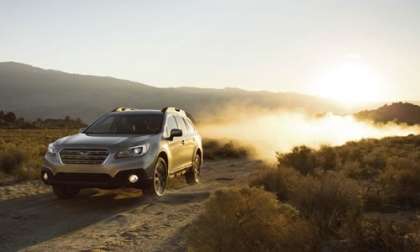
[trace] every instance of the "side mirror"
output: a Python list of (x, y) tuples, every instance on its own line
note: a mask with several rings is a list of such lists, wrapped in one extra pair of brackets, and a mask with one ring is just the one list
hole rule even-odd
[(82, 133), (87, 129), (85, 128), (80, 128), (79, 131), (81, 133)]
[(183, 133), (181, 129), (172, 129), (170, 132), (170, 140), (173, 140), (174, 137), (179, 137), (183, 135)]

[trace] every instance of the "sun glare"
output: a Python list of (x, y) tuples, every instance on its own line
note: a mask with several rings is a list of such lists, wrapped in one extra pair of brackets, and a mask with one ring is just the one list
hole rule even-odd
[(371, 69), (369, 65), (356, 61), (354, 62), (347, 62), (343, 64), (332, 67), (325, 72), (312, 86), (314, 93), (320, 96), (338, 101), (343, 104), (354, 105), (369, 102), (379, 101), (385, 99), (383, 83), (377, 73)]

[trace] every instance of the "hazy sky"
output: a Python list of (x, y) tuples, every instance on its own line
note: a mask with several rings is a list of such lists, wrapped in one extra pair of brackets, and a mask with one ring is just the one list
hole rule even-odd
[[(237, 87), (256, 90), (292, 91), (324, 95), (324, 88), (336, 85), (336, 93), (350, 88), (349, 77), (356, 76), (355, 81), (361, 81), (353, 87), (359, 91), (373, 80), (377, 85), (367, 89), (381, 99), (420, 99), (420, 1), (382, 0), (301, 1), (259, 0), (252, 1), (240, 0), (197, 0), (103, 1), (34, 1), (1, 0), (0, 5), (0, 61), (16, 61), (70, 72), (112, 76), (141, 82), (157, 86)], [(348, 64), (355, 67), (346, 68)]]

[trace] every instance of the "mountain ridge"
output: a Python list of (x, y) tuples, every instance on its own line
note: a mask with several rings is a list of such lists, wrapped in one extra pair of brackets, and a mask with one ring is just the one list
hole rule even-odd
[(355, 115), (358, 119), (368, 120), (372, 121), (376, 123), (386, 123), (390, 122), (403, 123), (409, 125), (420, 125), (420, 106), (412, 103), (406, 102), (395, 102), (393, 103), (384, 105), (375, 109), (369, 110), (364, 110), (357, 113)]
[(214, 89), (210, 88), (184, 87), (156, 87), (139, 82), (120, 79), (108, 76), (100, 76), (70, 73), (57, 70), (46, 69), (16, 62), (0, 62), (0, 109), (13, 111), (28, 119), (45, 118), (61, 118), (65, 116), (79, 117), (84, 121), (89, 122), (100, 114), (119, 106), (130, 106), (142, 108), (159, 108), (167, 106), (176, 106), (186, 109), (198, 118), (202, 118), (215, 115), (213, 111), (238, 106), (248, 109), (261, 109), (268, 110), (289, 109), (302, 110), (315, 113), (329, 111), (335, 112), (341, 109), (331, 101), (317, 97), (297, 93), (258, 91), (251, 91), (235, 88)]

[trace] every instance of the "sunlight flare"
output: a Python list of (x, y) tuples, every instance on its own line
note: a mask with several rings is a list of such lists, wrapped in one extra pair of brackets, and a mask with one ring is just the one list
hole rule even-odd
[(369, 65), (358, 60), (353, 60), (342, 64), (330, 67), (325, 73), (320, 76), (318, 80), (311, 85), (314, 94), (327, 98), (332, 99), (342, 104), (349, 105), (353, 105), (371, 102), (377, 102), (386, 99), (385, 83), (379, 74)]

